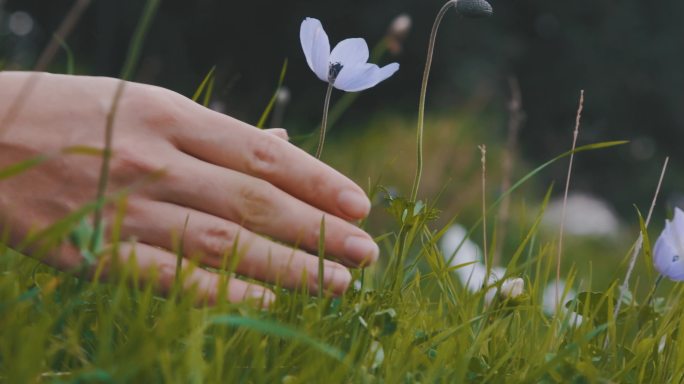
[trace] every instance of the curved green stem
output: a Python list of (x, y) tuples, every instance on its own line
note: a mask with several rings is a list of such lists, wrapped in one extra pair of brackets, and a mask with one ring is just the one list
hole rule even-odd
[(417, 165), (416, 172), (412, 189), (410, 201), (416, 202), (420, 182), (422, 174), (423, 160), (423, 141), (424, 119), (424, 115), (427, 87), (434, 50), (437, 32), (443, 18), (447, 11), (456, 4), (458, 0), (450, 0), (441, 8), (434, 22), (429, 40), (426, 63), (423, 75), (419, 102), (417, 136)]
[(328, 113), (332, 91), (333, 89), (333, 83), (329, 82), (325, 97), (323, 113), (318, 147), (316, 153), (316, 158), (319, 159), (321, 158), (326, 133), (328, 117)]

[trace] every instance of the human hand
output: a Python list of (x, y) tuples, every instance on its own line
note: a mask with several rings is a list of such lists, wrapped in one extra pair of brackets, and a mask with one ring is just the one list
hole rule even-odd
[[(117, 257), (124, 261), (134, 254), (143, 276), (157, 275), (160, 291), (168, 291), (174, 282), (176, 270), (173, 238), (184, 231), (183, 254), (189, 257), (200, 254), (199, 264), (219, 268), (235, 246), (239, 256), (235, 270), (238, 274), (291, 289), (306, 285), (312, 292), (318, 290), (318, 257), (308, 253), (317, 250), (321, 218), (325, 216), (325, 255), (334, 255), (340, 262), (352, 267), (365, 266), (376, 261), (379, 251), (371, 236), (347, 221), (364, 218), (370, 210), (370, 203), (362, 189), (338, 172), (289, 143), (283, 130), (265, 131), (205, 108), (178, 94), (158, 87), (126, 82), (113, 123), (113, 148), (108, 193), (141, 183), (160, 170), (163, 176), (136, 189), (129, 195), (121, 230), (122, 240)], [(40, 154), (53, 153), (72, 146), (103, 147), (106, 122), (120, 79), (56, 75), (41, 73), (1, 72), (0, 78), (0, 169)], [(0, 181), (0, 230), (9, 229), (10, 244), (17, 245), (32, 231), (45, 228), (96, 197), (101, 159), (80, 155), (61, 155), (11, 178)], [(227, 288), (230, 301), (258, 298), (267, 306), (275, 296), (268, 289), (236, 279), (229, 279)], [(196, 267), (187, 279), (188, 286), (195, 285), (203, 298), (210, 302), (217, 300), (221, 275)], [(337, 262), (325, 260), (324, 289), (333, 294), (342, 294), (350, 284), (351, 276), (346, 267)], [(72, 245), (65, 243), (45, 256), (43, 262), (63, 270), (72, 270), (82, 265), (83, 257)], [(111, 222), (116, 214), (114, 207), (105, 208), (105, 222)], [(103, 275), (107, 276), (111, 260), (105, 258)]]

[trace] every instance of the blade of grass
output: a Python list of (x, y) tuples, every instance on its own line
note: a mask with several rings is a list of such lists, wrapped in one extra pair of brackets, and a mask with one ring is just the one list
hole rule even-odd
[(130, 44), (121, 74), (121, 79), (126, 81), (130, 79), (139, 61), (140, 56), (145, 39), (160, 4), (161, 0), (147, 0)]
[(98, 203), (95, 208), (93, 221), (94, 233), (90, 247), (91, 252), (95, 252), (96, 239), (103, 230), (102, 213), (104, 201), (104, 197), (107, 187), (110, 168), (110, 162), (112, 154), (113, 136), (113, 127), (119, 105), (127, 80), (131, 77), (134, 70), (138, 63), (144, 40), (160, 3), (160, 0), (148, 0), (146, 4), (133, 36), (122, 71), (121, 80), (118, 84), (111, 107), (106, 119), (104, 151), (100, 173), (97, 192), (97, 199)]
[(193, 101), (197, 102), (207, 86), (208, 86), (209, 82), (213, 82), (214, 80), (216, 66), (213, 66), (205, 76), (200, 84), (191, 98)]
[(344, 362), (345, 354), (340, 350), (316, 339), (303, 332), (284, 324), (273, 321), (233, 315), (218, 315), (210, 318), (207, 325), (225, 325), (250, 329), (266, 335), (274, 336), (299, 342), (312, 348), (340, 362)]
[(288, 59), (285, 59), (282, 66), (279, 79), (277, 85), (276, 89), (273, 94), (261, 116), (256, 125), (257, 128), (264, 128), (266, 121), (270, 115), (277, 99), (279, 91), (282, 87), (287, 71), (288, 63)]
[(323, 299), (324, 283), (324, 271), (325, 249), (325, 215), (323, 215), (321, 220), (320, 227), (319, 239), (318, 244), (318, 297)]

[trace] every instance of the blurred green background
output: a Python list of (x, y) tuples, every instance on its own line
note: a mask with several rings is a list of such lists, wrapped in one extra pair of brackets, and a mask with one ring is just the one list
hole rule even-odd
[[(451, 10), (441, 27), (428, 97), (428, 113), (454, 123), (454, 140), (437, 140), (426, 156), (441, 154), (425, 180), (437, 179), (424, 193), (437, 193), (443, 179), (454, 178), (454, 191), (473, 189), (480, 161), (475, 145), (484, 142), (496, 149), (506, 140), (508, 80), (511, 75), (519, 80), (526, 119), (522, 127), (516, 174), (560, 153), (570, 147), (579, 91), (586, 89), (586, 103), (579, 144), (616, 139), (631, 140), (626, 147), (578, 155), (572, 189), (599, 196), (624, 217), (635, 223), (633, 203), (645, 210), (651, 198), (664, 156), (673, 157), (656, 218), (662, 219), (670, 208), (682, 201), (684, 152), (677, 147), (684, 142), (684, 22), (684, 1), (599, 0), (555, 1), (543, 0), (492, 0), (495, 16), (484, 20), (463, 20)], [(275, 1), (164, 0), (148, 38), (135, 80), (167, 87), (189, 96), (212, 66), (217, 66), (213, 108), (255, 124), (273, 92), (283, 60), (290, 59), (285, 83), (293, 97), (284, 112), (283, 124), (293, 136), (311, 133), (319, 123), (325, 86), (309, 71), (299, 44), (299, 25), (306, 16), (320, 18), (333, 44), (344, 38), (362, 36), (373, 46), (382, 39), (393, 19), (404, 12), (412, 18), (412, 29), (398, 52), (386, 56), (381, 62), (398, 61), (402, 69), (389, 80), (364, 93), (333, 129), (330, 143), (346, 144), (375, 130), (376, 144), (367, 151), (390, 145), (376, 127), (384, 128), (388, 138), (403, 134), (403, 148), (360, 157), (376, 163), (399, 162), (398, 185), (409, 185), (413, 172), (413, 124), (429, 31), (442, 0), (329, 1), (325, 0)], [(93, 0), (67, 42), (74, 54), (78, 74), (115, 76), (120, 72), (126, 49), (145, 1), (138, 0)], [(65, 0), (0, 0), (0, 55), (5, 69), (31, 69), (43, 48), (74, 2)], [(361, 182), (381, 174), (369, 171), (378, 165), (349, 164), (353, 160), (332, 156), (328, 159)], [(559, 163), (536, 178), (540, 187), (557, 181), (556, 194), (561, 192), (567, 164)], [(66, 55), (61, 51), (50, 70), (65, 71)], [(340, 152), (359, 150), (361, 146), (340, 146)], [(491, 173), (497, 175), (497, 164), (492, 162)], [(465, 132), (469, 140), (457, 138)], [(428, 126), (428, 136), (436, 129)]]

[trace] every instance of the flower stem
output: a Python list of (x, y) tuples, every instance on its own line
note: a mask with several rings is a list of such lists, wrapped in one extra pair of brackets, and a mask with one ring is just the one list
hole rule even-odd
[(329, 81), (328, 86), (326, 93), (324, 104), (323, 115), (321, 125), (319, 141), (318, 147), (316, 153), (316, 158), (319, 159), (321, 158), (326, 133), (328, 117), (328, 113), (333, 87), (333, 83)]
[(430, 36), (426, 62), (423, 75), (419, 102), (417, 136), (417, 165), (410, 201), (416, 202), (420, 182), (422, 174), (423, 160), (423, 141), (424, 119), (424, 115), (427, 87), (434, 51), (437, 32), (443, 18), (447, 11), (456, 4), (458, 0), (450, 0), (441, 8), (434, 22)]
[(584, 90), (580, 90), (580, 97), (576, 116), (575, 127), (573, 133), (573, 139), (566, 181), (562, 208), (561, 213), (561, 218), (559, 234), (558, 247), (556, 261), (556, 279), (555, 283), (556, 303), (559, 304), (561, 299), (560, 284), (561, 262), (562, 258), (562, 249), (564, 230), (564, 226), (566, 217), (567, 203), (574, 158), (575, 151), (577, 142), (584, 103)]

